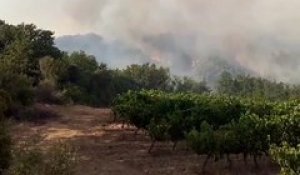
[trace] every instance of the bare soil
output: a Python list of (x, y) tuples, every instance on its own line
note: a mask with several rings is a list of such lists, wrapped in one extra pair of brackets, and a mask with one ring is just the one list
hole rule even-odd
[(113, 122), (110, 109), (102, 109), (83, 106), (67, 106), (45, 105), (37, 105), (47, 111), (58, 113), (59, 117), (48, 119), (44, 122), (32, 123), (18, 123), (13, 125), (13, 137), (16, 142), (20, 142), (28, 139), (37, 134), (43, 136), (40, 145), (48, 145), (56, 143), (58, 141), (68, 141), (77, 148), (79, 160), (76, 170), (78, 175), (175, 175), (194, 175), (198, 174), (219, 175), (227, 175), (231, 174), (236, 175), (269, 175), (278, 174), (278, 167), (271, 162), (268, 158), (263, 157), (258, 160), (259, 167), (256, 167), (250, 158), (245, 164), (242, 157), (234, 155), (231, 157), (233, 161), (231, 168), (226, 161), (213, 162), (215, 160), (210, 160), (204, 173), (201, 168), (206, 156), (198, 156), (191, 151), (186, 149), (185, 143), (179, 143), (175, 150), (172, 150), (172, 143), (157, 143), (151, 153), (147, 153), (152, 140), (142, 131), (135, 135), (135, 128), (128, 126), (122, 127), (122, 124)]

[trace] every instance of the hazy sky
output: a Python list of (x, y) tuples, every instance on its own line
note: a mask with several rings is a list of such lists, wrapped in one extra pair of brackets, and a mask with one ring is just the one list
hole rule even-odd
[[(24, 22), (28, 23), (32, 22), (41, 27), (55, 30), (58, 35), (65, 34), (83, 33), (93, 31), (98, 33), (110, 27), (119, 26), (119, 24), (113, 24), (119, 22), (126, 22), (131, 23), (133, 27), (137, 27), (135, 23), (142, 25), (140, 20), (143, 20), (147, 27), (159, 27), (155, 30), (169, 30), (166, 26), (182, 24), (187, 27), (192, 28), (204, 28), (213, 29), (212, 34), (222, 25), (222, 30), (232, 30), (237, 27), (244, 29), (246, 28), (260, 32), (275, 32), (289, 35), (292, 37), (298, 37), (300, 33), (300, 0), (194, 0), (0, 0), (0, 18), (12, 23), (17, 23)], [(205, 25), (200, 26), (196, 24), (198, 22)]]
[(92, 31), (92, 29), (87, 29), (83, 26), (79, 25), (67, 11), (69, 4), (77, 0), (0, 0), (0, 19), (5, 20), (10, 23), (17, 24), (22, 22), (29, 23), (33, 23), (40, 27), (45, 29), (49, 29), (55, 31), (56, 35), (71, 34), (84, 33)]
[(107, 40), (119, 40), (131, 47), (139, 49), (152, 59), (167, 65), (187, 63), (186, 69), (189, 70), (196, 65), (197, 68), (203, 64), (212, 56), (220, 56), (238, 63), (262, 76), (269, 77), (284, 81), (299, 82), (300, 62), (300, 0), (0, 0), (0, 18), (14, 24), (22, 22), (35, 24), (42, 28), (56, 31), (56, 35), (73, 34), (93, 32), (101, 35)]

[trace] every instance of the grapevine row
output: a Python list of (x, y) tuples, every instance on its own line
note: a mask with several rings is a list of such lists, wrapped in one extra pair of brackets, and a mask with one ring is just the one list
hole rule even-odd
[(186, 140), (189, 146), (198, 154), (203, 155), (207, 155), (207, 160), (213, 156), (216, 160), (225, 157), (230, 163), (230, 155), (235, 154), (243, 154), (246, 159), (250, 154), (256, 163), (257, 156), (268, 155), (269, 150), (271, 145), (280, 146), (284, 142), (293, 147), (297, 147), (300, 142), (300, 101), (274, 102), (234, 97), (220, 95), (181, 93), (169, 93), (151, 90), (152, 91), (131, 91), (116, 98), (113, 109), (116, 117), (135, 126), (139, 129), (147, 130), (153, 142), (149, 150), (150, 152), (155, 142), (160, 141), (171, 141), (175, 144), (181, 140)]

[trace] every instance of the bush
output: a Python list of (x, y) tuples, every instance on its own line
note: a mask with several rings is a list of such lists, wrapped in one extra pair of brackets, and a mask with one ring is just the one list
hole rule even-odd
[(49, 81), (42, 81), (44, 82), (40, 82), (40, 83), (35, 89), (35, 93), (36, 101), (40, 103), (57, 104), (63, 104), (63, 98), (61, 94), (55, 87), (54, 83), (53, 83)]
[(70, 85), (66, 87), (63, 92), (64, 100), (65, 98), (67, 102), (68, 100), (68, 103), (75, 103), (84, 104), (86, 97), (85, 93), (83, 93), (83, 90), (79, 87), (74, 85)]
[(0, 70), (0, 87), (8, 93), (11, 97), (14, 103), (13, 104), (21, 105), (26, 106), (33, 104), (34, 96), (32, 85), (32, 83), (30, 79), (24, 75), (20, 75), (16, 74), (8, 73), (7, 72), (3, 73)]
[(280, 165), (281, 169), (281, 174), (284, 175), (299, 175), (300, 173), (300, 145), (296, 148), (290, 146), (286, 143), (284, 143), (282, 147), (277, 147), (273, 146), (271, 149), (271, 155), (276, 162)]
[(26, 121), (35, 122), (52, 118), (54, 118), (58, 117), (58, 114), (44, 107), (44, 105), (37, 105), (33, 106), (27, 107), (18, 106), (20, 107), (14, 110), (15, 111), (14, 115), (15, 119), (22, 121)]
[(5, 91), (0, 89), (0, 114), (1, 112), (0, 116), (0, 117), (4, 117), (2, 116), (1, 115), (4, 113), (9, 109), (12, 102), (11, 99), (10, 95)]
[(10, 160), (11, 158), (11, 154), (10, 150), (11, 146), (11, 141), (7, 128), (7, 124), (4, 120), (4, 113), (10, 106), (11, 100), (9, 94), (2, 90), (0, 90), (0, 175), (4, 173), (2, 172), (9, 167)]
[(5, 169), (6, 169), (10, 166), (9, 165), (11, 158), (11, 140), (9, 135), (8, 132), (6, 124), (3, 120), (0, 120), (0, 175), (2, 175)]
[(76, 157), (75, 151), (73, 147), (68, 144), (63, 143), (59, 143), (51, 147), (46, 150), (43, 150), (38, 147), (36, 141), (38, 140), (34, 140), (26, 143), (24, 145), (20, 145), (13, 153), (13, 161), (8, 173), (11, 175), (72, 175), (75, 173)]
[(76, 156), (74, 148), (67, 144), (59, 143), (59, 144), (52, 147), (50, 149), (47, 153), (45, 159), (45, 165), (46, 165), (45, 169), (46, 175), (71, 175), (75, 173), (75, 170)]

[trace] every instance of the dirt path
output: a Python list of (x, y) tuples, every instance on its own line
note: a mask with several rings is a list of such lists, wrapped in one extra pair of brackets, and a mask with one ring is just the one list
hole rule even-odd
[[(172, 143), (161, 143), (157, 144), (150, 155), (147, 151), (151, 143), (148, 137), (143, 133), (134, 136), (134, 128), (122, 128), (120, 124), (113, 123), (109, 109), (99, 109), (82, 106), (63, 106), (41, 105), (39, 106), (51, 111), (58, 113), (60, 117), (54, 119), (48, 120), (42, 124), (24, 123), (13, 126), (14, 139), (17, 141), (25, 140), (36, 134), (43, 136), (42, 144), (49, 144), (59, 141), (57, 140), (69, 141), (78, 149), (79, 161), (77, 172), (78, 175), (144, 175), (161, 175), (159, 174), (168, 175), (187, 175), (200, 174), (202, 164), (205, 158), (200, 156), (195, 155), (192, 151), (186, 151), (186, 147), (184, 143), (179, 144), (175, 151), (172, 151)], [(231, 168), (227, 167), (225, 162), (214, 163), (212, 160), (208, 165), (206, 174), (220, 174), (225, 175), (227, 174), (246, 175), (258, 174), (263, 175), (271, 175), (276, 174), (277, 168), (272, 165), (268, 159), (264, 158), (259, 161), (260, 167), (255, 169), (251, 160), (246, 166), (240, 157), (233, 156), (234, 162)]]

